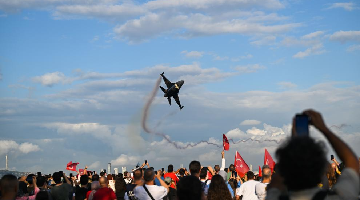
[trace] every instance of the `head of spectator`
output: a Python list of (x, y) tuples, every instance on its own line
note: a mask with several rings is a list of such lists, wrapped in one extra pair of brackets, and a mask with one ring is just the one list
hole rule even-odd
[(104, 172), (100, 172), (100, 177), (104, 177), (105, 176), (105, 172), (103, 171)]
[(126, 183), (123, 177), (117, 176), (115, 180), (115, 187), (116, 195), (121, 199), (123, 199), (126, 191)]
[(36, 182), (37, 180), (36, 185), (40, 188), (45, 188), (47, 184), (46, 183), (46, 178), (43, 176), (38, 176)]
[(17, 177), (11, 174), (6, 174), (8, 175), (5, 175), (1, 178), (0, 183), (1, 199), (15, 199), (16, 196), (18, 191), (19, 183)]
[(128, 178), (128, 172), (126, 170), (123, 175), (125, 179), (127, 176)]
[(216, 174), (218, 174), (220, 170), (220, 166), (219, 165), (215, 165), (214, 168)]
[(98, 174), (94, 174), (93, 176), (92, 174), (92, 181), (99, 181), (99, 175)]
[(324, 143), (320, 141), (316, 142), (313, 138), (309, 137), (293, 137), (279, 147), (276, 152), (276, 156), (278, 159), (278, 169), (281, 175), (284, 179), (284, 183), (287, 187), (289, 191), (296, 191), (313, 188), (317, 186), (317, 184), (321, 182), (322, 176), (324, 174), (324, 170), (327, 163), (327, 159), (325, 158)]
[(254, 180), (255, 178), (255, 176), (253, 172), (251, 171), (249, 171), (245, 174), (247, 175), (247, 179), (250, 180)]
[(141, 181), (143, 177), (143, 175), (142, 170), (138, 169), (133, 172), (133, 176), (135, 183), (137, 181)]
[(235, 166), (232, 164), (230, 164), (229, 169), (230, 172), (235, 171)]
[(53, 179), (56, 184), (60, 184), (61, 182), (61, 177), (64, 176), (59, 173), (61, 172), (54, 172), (52, 178), (53, 176)]
[(171, 173), (173, 172), (173, 165), (171, 164), (169, 165), (168, 166), (168, 171), (166, 172)]
[[(20, 195), (23, 195), (28, 193), (27, 190), (27, 184), (23, 181), (19, 181), (19, 191)], [(26, 178), (27, 177), (23, 178), (26, 179)]]
[(99, 181), (93, 181), (91, 184), (91, 190), (98, 190), (100, 188), (100, 184)]
[(41, 191), (37, 193), (35, 200), (49, 200), (49, 193), (46, 191)]
[(199, 174), (200, 180), (206, 180), (207, 176), (207, 170), (208, 172), (207, 167), (203, 167), (200, 171), (200, 176)]
[(228, 168), (224, 168), (224, 170), (227, 174), (229, 172)]
[(113, 176), (110, 174), (107, 175), (107, 180), (113, 180)]
[(201, 199), (202, 195), (202, 185), (200, 180), (195, 176), (186, 176), (179, 181), (177, 187), (177, 196), (178, 200), (197, 200)]
[(89, 183), (89, 179), (88, 175), (83, 175), (80, 177), (80, 181), (81, 187), (87, 187), (88, 181)]
[(200, 168), (201, 170), (201, 165), (199, 161), (194, 161), (196, 160), (192, 161), (189, 165), (189, 169), (192, 176), (195, 176), (199, 178)]
[(185, 171), (182, 167), (179, 171), (180, 177), (183, 177), (185, 175)]
[(108, 186), (108, 181), (106, 177), (100, 177), (99, 181), (101, 189), (102, 188), (107, 188)]
[(222, 176), (218, 175), (214, 175), (211, 180), (210, 186), (208, 192), (208, 199), (216, 199), (231, 200), (232, 198), (231, 194)]
[(262, 168), (262, 182), (265, 183), (269, 183), (271, 179), (271, 170), (269, 166), (268, 165), (264, 165)]
[(153, 185), (154, 183), (155, 178), (155, 174), (154, 170), (150, 169), (146, 169), (144, 173), (144, 179), (146, 184), (149, 185)]

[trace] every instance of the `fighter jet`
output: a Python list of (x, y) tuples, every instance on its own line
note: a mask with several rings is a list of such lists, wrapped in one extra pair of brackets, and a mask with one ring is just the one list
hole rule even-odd
[(180, 111), (184, 106), (181, 105), (178, 94), (180, 89), (184, 83), (184, 81), (182, 80), (175, 83), (171, 83), (164, 75), (164, 72), (160, 74), (162, 77), (167, 87), (167, 89), (166, 89), (161, 86), (160, 85), (160, 89), (164, 92), (164, 97), (167, 97), (169, 103), (171, 106), (171, 97), (173, 97), (178, 105), (179, 105)]

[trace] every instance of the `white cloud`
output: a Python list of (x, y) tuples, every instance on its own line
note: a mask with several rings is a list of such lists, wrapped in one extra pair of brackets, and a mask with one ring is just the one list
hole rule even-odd
[(46, 123), (48, 124), (44, 124), (41, 126), (48, 128), (55, 128), (59, 134), (70, 134), (68, 135), (76, 134), (91, 134), (95, 136), (103, 137), (107, 137), (111, 135), (111, 131), (108, 126), (104, 125), (100, 125), (99, 123), (80, 123), (76, 124), (64, 123)]
[(257, 125), (261, 123), (261, 121), (255, 120), (245, 120), (241, 122), (240, 125)]
[(335, 41), (337, 41), (343, 43), (349, 42), (351, 41), (360, 42), (360, 31), (337, 31), (330, 36), (330, 40)]
[(316, 45), (315, 45), (309, 48), (304, 51), (301, 51), (297, 53), (294, 56), (293, 54), (293, 58), (302, 58), (312, 55), (319, 55), (324, 53), (326, 51), (323, 49), (323, 45), (321, 43)]
[(334, 3), (330, 5), (327, 9), (342, 8), (348, 11), (352, 11), (352, 10), (356, 9), (356, 4), (355, 4), (351, 2), (347, 3)]
[(297, 85), (293, 83), (289, 82), (279, 82), (278, 84), (281, 88), (282, 89), (293, 89), (297, 87)]
[(260, 46), (263, 45), (269, 45), (274, 44), (275, 40), (276, 42), (276, 37), (274, 36), (267, 36), (259, 40), (251, 42), (251, 44)]
[(40, 150), (39, 146), (37, 145), (32, 144), (27, 142), (23, 143), (19, 145), (19, 150), (24, 153), (26, 154), (30, 152), (35, 152)]
[(226, 135), (228, 138), (242, 138), (246, 133), (242, 131), (238, 128), (234, 129), (233, 129), (227, 132)]
[(325, 33), (322, 31), (317, 31), (303, 36), (302, 35), (302, 39), (306, 39), (306, 40), (315, 38), (319, 37)]
[(266, 133), (266, 131), (259, 129), (255, 127), (251, 127), (253, 128), (247, 130), (246, 132), (247, 134), (256, 135), (265, 135)]
[(27, 142), (19, 144), (16, 142), (12, 140), (0, 140), (0, 155), (6, 154), (13, 151), (22, 153), (27, 154), (31, 152), (41, 151), (38, 145), (36, 145)]
[(252, 73), (257, 72), (257, 71), (262, 69), (266, 69), (266, 67), (259, 64), (254, 64), (250, 65), (246, 65), (240, 66), (236, 66), (235, 69), (236, 70), (240, 73)]
[(203, 56), (204, 54), (204, 52), (196, 51), (189, 51), (191, 52), (185, 51), (180, 52), (186, 56), (186, 57), (193, 58), (199, 58)]
[(130, 156), (123, 154), (122, 153), (119, 157), (114, 160), (111, 160), (112, 165), (115, 166), (134, 165), (136, 165), (140, 160), (140, 158), (135, 156)]
[(360, 50), (360, 45), (352, 45), (346, 49), (348, 50), (347, 51), (351, 52)]
[(45, 86), (51, 87), (56, 84), (61, 83), (67, 83), (72, 82), (61, 72), (55, 72), (51, 73), (47, 73), (41, 76), (37, 76), (32, 78), (32, 81), (40, 83)]

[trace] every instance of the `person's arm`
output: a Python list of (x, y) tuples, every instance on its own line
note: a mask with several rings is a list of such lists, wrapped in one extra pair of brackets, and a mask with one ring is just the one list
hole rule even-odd
[(222, 155), (222, 159), (221, 166), (220, 170), (224, 170), (225, 168), (225, 162), (224, 153), (224, 149), (221, 153)]
[(313, 110), (307, 110), (303, 113), (309, 116), (311, 124), (315, 126), (320, 132), (322, 132), (329, 142), (333, 148), (340, 159), (340, 160), (344, 161), (346, 167), (355, 170), (356, 173), (359, 174), (359, 164), (356, 156), (353, 152), (349, 146), (333, 133), (332, 132), (332, 131), (328, 129), (324, 122), (322, 117), (321, 114)]
[(70, 181), (65, 174), (64, 172), (63, 175), (63, 176), (67, 184), (71, 185), (71, 182)]
[(214, 177), (215, 173), (212, 167), (210, 166), (208, 166), (208, 170)]
[(338, 166), (341, 164), (334, 158), (332, 161)]
[(161, 172), (163, 171), (159, 170), (158, 171), (156, 177), (159, 181), (161, 185), (162, 186), (166, 188), (167, 192), (169, 192), (169, 187), (161, 178)]

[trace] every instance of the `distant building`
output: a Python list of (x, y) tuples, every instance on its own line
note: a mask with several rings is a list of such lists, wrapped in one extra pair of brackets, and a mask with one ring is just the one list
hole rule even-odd
[(0, 170), (0, 178), (7, 174), (12, 174), (16, 176), (17, 177), (26, 176), (32, 173), (30, 172), (24, 172), (14, 171), (4, 170)]

